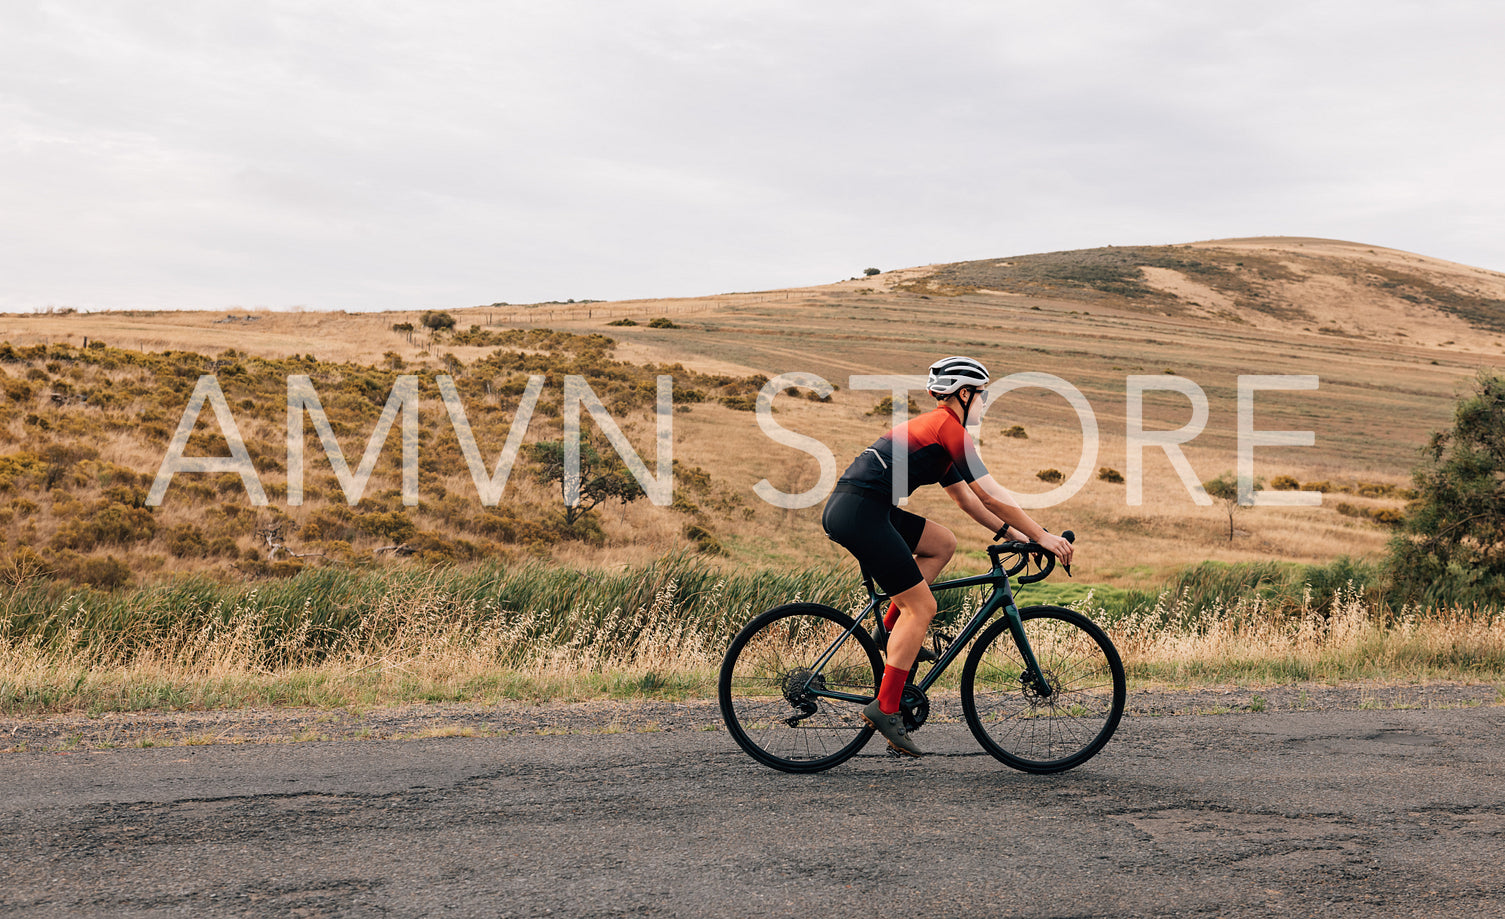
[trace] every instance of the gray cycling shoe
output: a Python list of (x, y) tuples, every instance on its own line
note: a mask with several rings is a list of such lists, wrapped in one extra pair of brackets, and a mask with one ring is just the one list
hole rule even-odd
[(886, 740), (892, 749), (905, 754), (916, 757), (924, 756), (923, 752), (909, 738), (900, 713), (890, 714), (883, 713), (876, 698), (863, 709), (862, 714), (865, 721), (876, 729)]

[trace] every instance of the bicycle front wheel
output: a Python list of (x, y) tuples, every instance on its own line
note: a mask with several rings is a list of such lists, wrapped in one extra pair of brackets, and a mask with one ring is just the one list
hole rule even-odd
[(861, 707), (875, 696), (883, 665), (875, 644), (864, 628), (853, 631), (853, 620), (830, 607), (800, 602), (777, 607), (758, 616), (734, 638), (723, 661), (719, 682), (719, 702), (729, 733), (745, 752), (761, 763), (788, 772), (815, 772), (835, 766), (858, 752), (874, 732), (861, 715)]
[(1120, 721), (1126, 698), (1125, 674), (1119, 655), (1104, 631), (1081, 613), (1055, 606), (1034, 606), (1020, 610), (1024, 633), (1049, 688), (1046, 692), (1031, 678), (1006, 619), (996, 620), (976, 642), (965, 663), (961, 685), (963, 709), (971, 732), (989, 753), (1011, 767), (1031, 773), (1053, 773), (1070, 769), (1090, 759), (1108, 742)]

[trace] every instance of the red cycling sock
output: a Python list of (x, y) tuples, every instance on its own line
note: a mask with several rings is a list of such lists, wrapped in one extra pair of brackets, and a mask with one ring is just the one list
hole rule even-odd
[(904, 687), (909, 674), (909, 670), (902, 670), (892, 666), (886, 666), (879, 689), (878, 698), (879, 710), (885, 714), (893, 714), (899, 711)]
[(900, 614), (900, 609), (896, 601), (891, 601), (890, 606), (884, 617), (884, 627), (888, 632), (892, 630)]

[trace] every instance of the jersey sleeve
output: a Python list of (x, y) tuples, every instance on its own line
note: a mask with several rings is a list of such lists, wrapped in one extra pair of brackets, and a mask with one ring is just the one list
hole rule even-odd
[(973, 482), (989, 474), (979, 455), (973, 439), (959, 423), (956, 427), (956, 435), (947, 446), (952, 456), (952, 465), (940, 483), (945, 487), (960, 481)]

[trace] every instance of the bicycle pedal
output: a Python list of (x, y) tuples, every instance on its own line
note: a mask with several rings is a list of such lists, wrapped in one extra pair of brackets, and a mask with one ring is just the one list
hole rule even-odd
[(941, 633), (934, 633), (932, 637), (933, 650), (929, 659), (936, 660), (943, 656), (955, 640), (954, 636)]

